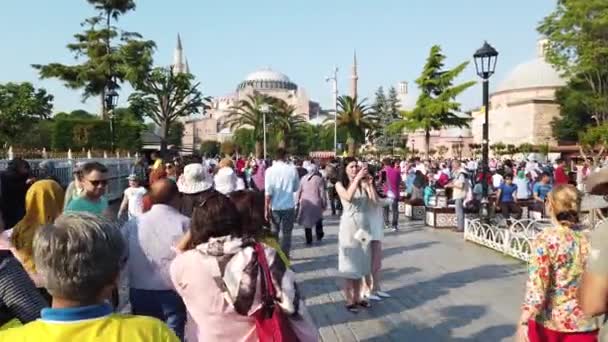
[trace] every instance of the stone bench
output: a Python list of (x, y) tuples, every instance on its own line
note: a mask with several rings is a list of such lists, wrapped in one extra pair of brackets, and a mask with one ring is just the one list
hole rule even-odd
[(404, 204), (403, 202), (404, 213), (405, 217), (409, 218), (411, 220), (424, 220), (425, 218), (425, 213), (426, 207), (423, 205), (413, 205), (409, 203), (405, 202)]
[[(457, 216), (455, 211), (455, 207), (440, 208), (438, 207), (426, 207), (425, 218), (425, 225), (437, 229), (451, 229), (457, 227)], [(465, 212), (465, 219), (475, 219), (478, 215), (474, 213)]]

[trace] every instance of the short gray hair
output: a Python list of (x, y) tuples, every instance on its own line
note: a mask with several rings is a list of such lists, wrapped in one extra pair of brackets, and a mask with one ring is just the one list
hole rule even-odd
[(113, 282), (119, 274), (122, 262), (126, 254), (126, 245), (122, 235), (118, 228), (109, 221), (88, 213), (66, 213), (57, 218), (54, 224), (39, 229), (34, 240), (34, 259), (38, 273), (42, 276), (44, 285), (51, 295), (84, 303), (94, 303), (96, 299), (104, 288)]

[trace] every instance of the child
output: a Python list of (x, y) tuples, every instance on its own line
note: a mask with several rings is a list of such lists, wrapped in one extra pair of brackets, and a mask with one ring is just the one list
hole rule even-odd
[(124, 192), (124, 197), (117, 215), (117, 218), (120, 219), (126, 208), (128, 211), (128, 219), (131, 219), (140, 215), (143, 213), (143, 196), (147, 193), (146, 189), (142, 186), (140, 181), (136, 175), (132, 174), (128, 177), (129, 182), (129, 186)]
[(425, 206), (429, 206), (430, 200), (430, 199), (434, 194), (435, 196), (435, 180), (433, 176), (429, 174), (428, 180), (429, 178), (427, 185), (424, 189), (423, 196)]

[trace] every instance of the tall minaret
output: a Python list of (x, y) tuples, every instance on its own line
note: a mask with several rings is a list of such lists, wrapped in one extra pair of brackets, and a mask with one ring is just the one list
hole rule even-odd
[(178, 33), (177, 40), (177, 46), (174, 52), (173, 70), (175, 74), (185, 72), (186, 66), (184, 63), (184, 57), (181, 39), (180, 35)]
[(356, 98), (358, 94), (358, 81), (357, 64), (356, 49), (354, 52), (351, 79), (351, 89), (350, 96), (354, 98)]
[(191, 73), (190, 72), (190, 68), (189, 65), (188, 60), (189, 59), (185, 58), (185, 68), (184, 72), (187, 74)]

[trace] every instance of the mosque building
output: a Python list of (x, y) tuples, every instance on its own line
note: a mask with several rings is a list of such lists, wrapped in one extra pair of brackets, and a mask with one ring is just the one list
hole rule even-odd
[[(567, 82), (552, 65), (545, 60), (545, 50), (548, 40), (542, 39), (537, 42), (537, 56), (533, 59), (517, 65), (499, 85), (496, 91), (490, 95), (489, 122), (489, 132), (490, 144), (500, 143), (518, 145), (524, 143), (529, 143), (535, 145), (548, 143), (552, 145), (556, 143), (553, 138), (550, 122), (560, 114), (560, 107), (556, 100), (555, 93), (559, 88), (565, 86)], [(472, 123), (473, 139), (476, 143), (482, 143), (482, 128), (485, 120), (483, 110), (479, 110), (472, 113), (473, 119)]]
[[(184, 126), (184, 134), (182, 140), (183, 149), (191, 149), (198, 146), (202, 141), (207, 140), (223, 142), (232, 138), (232, 131), (224, 125), (232, 107), (256, 92), (283, 100), (296, 109), (294, 114), (303, 116), (307, 120), (318, 117), (321, 112), (319, 103), (312, 101), (303, 87), (294, 82), (287, 75), (269, 68), (262, 68), (247, 75), (236, 87), (234, 92), (223, 96), (212, 97), (210, 107), (204, 114), (187, 117), (182, 119)], [(174, 56), (173, 68), (179, 72), (188, 72), (188, 65), (187, 60), (184, 56), (181, 40), (179, 36)]]

